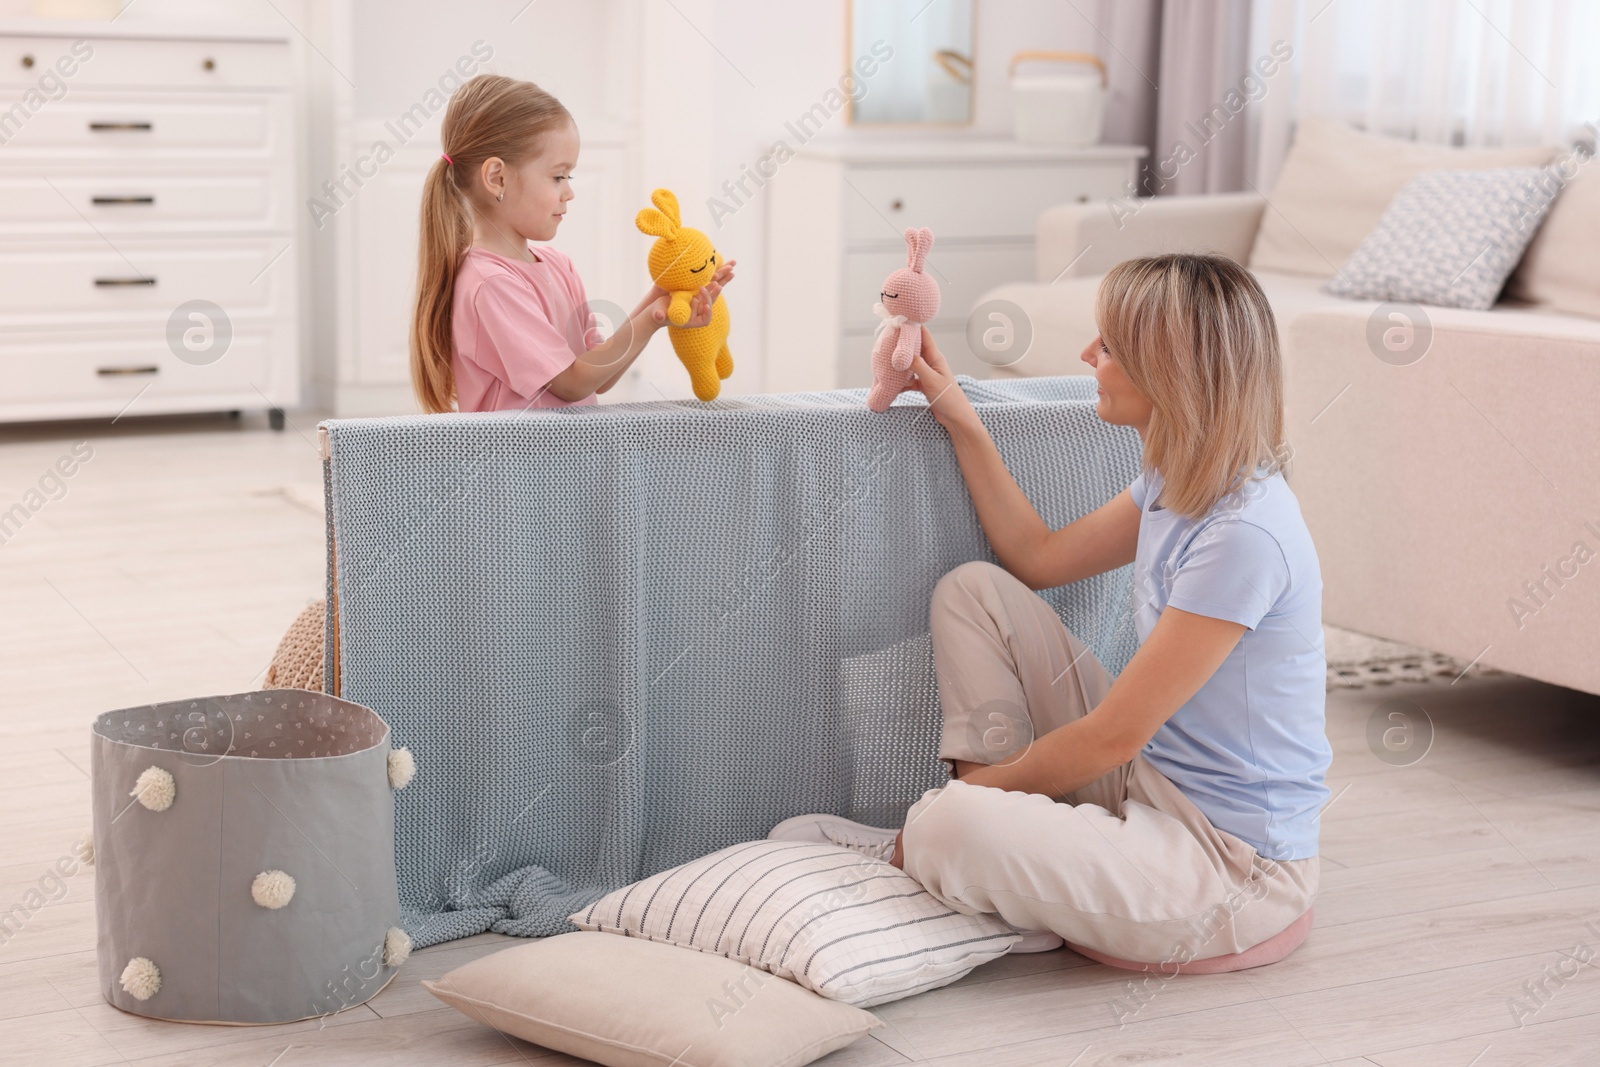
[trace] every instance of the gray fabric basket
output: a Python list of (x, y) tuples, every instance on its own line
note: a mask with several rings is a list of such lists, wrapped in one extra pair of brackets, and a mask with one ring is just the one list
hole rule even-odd
[[(99, 979), (108, 1002), (131, 1013), (167, 1020), (243, 1024), (277, 1023), (324, 1015), (370, 1000), (392, 977), (410, 942), (386, 940), (399, 915), (393, 846), (394, 804), (388, 773), (389, 727), (369, 708), (322, 693), (277, 689), (132, 707), (99, 715), (91, 728)], [(277, 908), (258, 903), (253, 889), (259, 874), (282, 871), (294, 878), (293, 894)], [(148, 960), (160, 973), (154, 992), (136, 977), (124, 984), (132, 960)], [(155, 784), (141, 788), (141, 777), (152, 767)]]

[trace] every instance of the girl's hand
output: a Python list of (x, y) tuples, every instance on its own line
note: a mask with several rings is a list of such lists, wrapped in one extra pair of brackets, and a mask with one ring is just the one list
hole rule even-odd
[(736, 261), (726, 261), (717, 268), (708, 284), (696, 293), (691, 302), (691, 316), (684, 328), (702, 327), (710, 323), (712, 316), (712, 306), (717, 296), (733, 276), (732, 268)]
[(927, 329), (924, 325), (921, 329), (921, 352), (912, 361), (913, 378), (902, 388), (902, 392), (913, 390), (921, 392), (927, 398), (933, 417), (948, 430), (978, 421), (975, 411), (956, 382), (945, 358), (936, 345)]
[[(691, 316), (681, 328), (693, 328), (702, 327), (710, 323), (712, 315), (712, 306), (717, 296), (733, 277), (732, 269), (736, 261), (729, 260), (719, 266), (706, 286), (696, 292), (691, 298)], [(667, 310), (670, 303), (670, 293), (658, 285), (654, 285), (646, 295), (644, 303), (651, 307), (653, 321), (659, 326), (667, 322)]]
[(695, 293), (691, 300), (691, 313), (689, 319), (682, 328), (696, 328), (708, 325), (712, 318), (712, 305), (728, 281), (733, 277), (732, 270), (735, 261), (727, 261), (716, 270), (708, 284)]
[[(712, 315), (712, 303), (720, 287), (715, 287), (715, 283), (711, 283), (693, 294), (690, 299), (690, 317), (681, 325), (674, 328), (698, 328), (710, 323)], [(664, 290), (658, 290), (658, 294), (648, 304), (653, 322), (658, 326), (667, 324), (671, 298), (670, 293)]]

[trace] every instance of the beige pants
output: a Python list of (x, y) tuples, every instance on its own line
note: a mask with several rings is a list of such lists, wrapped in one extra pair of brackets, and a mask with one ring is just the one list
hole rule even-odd
[[(1212, 826), (1189, 799), (1141, 755), (1058, 801), (1045, 796), (976, 786), (957, 780), (926, 794), (907, 814), (903, 840), (906, 871), (948, 906), (965, 913), (993, 912), (1020, 929), (1054, 931), (1069, 942), (1129, 961), (1179, 963), (1242, 952), (1281, 932), (1310, 908), (1319, 879), (1317, 858), (1278, 862), (1259, 856), (1251, 845)], [(1111, 682), (1103, 666), (1065, 626), (1047, 603), (1003, 569), (982, 561), (961, 565), (939, 581), (932, 598), (931, 629), (944, 722), (940, 757), (992, 764), (1018, 756), (1031, 740), (1086, 714), (1105, 696)]]

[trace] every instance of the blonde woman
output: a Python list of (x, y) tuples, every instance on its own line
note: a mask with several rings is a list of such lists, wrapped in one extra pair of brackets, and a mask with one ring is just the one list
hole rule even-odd
[[(1070, 945), (1108, 963), (1214, 971), (1274, 961), (1303, 939), (1318, 881), (1318, 827), (1331, 753), (1324, 731), (1325, 664), (1318, 557), (1281, 467), (1284, 455), (1280, 347), (1268, 302), (1251, 274), (1224, 256), (1166, 255), (1123, 262), (1106, 274), (1097, 296), (1098, 335), (1081, 354), (1098, 381), (1097, 413), (1105, 422), (1136, 428), (1143, 441), (1142, 474), (1110, 502), (1063, 528), (1051, 531), (1023, 495), (929, 335), (913, 382), (948, 433), (986, 536), (1000, 564), (968, 562), (940, 579), (929, 617), (944, 720), (940, 753), (955, 777), (917, 802), (899, 831), (861, 826), (833, 816), (800, 816), (774, 828), (775, 838), (834, 841), (893, 861), (956, 911), (996, 913), (1028, 936), (1021, 951)], [(1063, 585), (1132, 563), (1138, 652), (1114, 681), (1035, 590)]]

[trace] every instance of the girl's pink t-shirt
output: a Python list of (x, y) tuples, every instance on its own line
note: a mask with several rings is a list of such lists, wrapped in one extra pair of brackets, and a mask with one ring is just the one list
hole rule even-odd
[(473, 246), (467, 251), (457, 273), (452, 301), (453, 369), (460, 412), (474, 412), (598, 403), (595, 394), (576, 402), (563, 401), (547, 389), (549, 382), (601, 338), (591, 321), (584, 287), (566, 254), (544, 245), (530, 248), (539, 261), (527, 264)]

